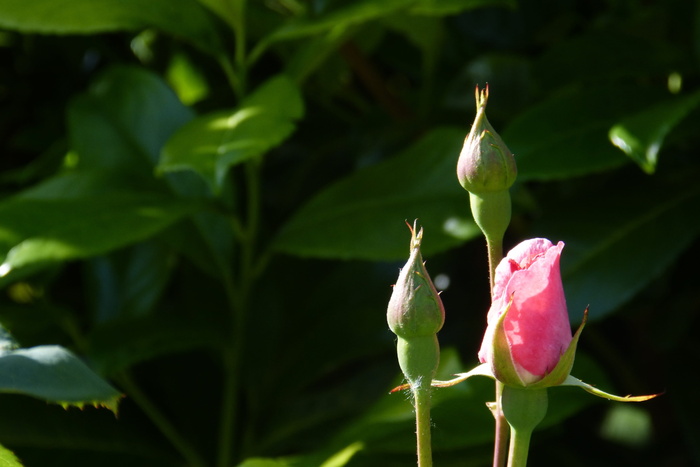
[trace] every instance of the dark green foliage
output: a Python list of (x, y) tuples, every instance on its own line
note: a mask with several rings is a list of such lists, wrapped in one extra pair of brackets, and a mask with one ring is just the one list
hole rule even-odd
[[(67, 349), (125, 394), (117, 418), (105, 409), (66, 410), (23, 395), (0, 393), (0, 442), (29, 467), (68, 466), (405, 466), (415, 462), (412, 406), (406, 394), (387, 394), (401, 382), (393, 336), (386, 325), (386, 308), (398, 270), (408, 256), (406, 219), (424, 226), (423, 255), (433, 278), (448, 276), (439, 378), (474, 367), (488, 308), (488, 278), (484, 243), (469, 213), (469, 198), (456, 179), (457, 157), (474, 115), (474, 86), (490, 83), (488, 118), (517, 159), (519, 177), (511, 189), (513, 216), (504, 247), (537, 235), (564, 242), (562, 273), (573, 325), (590, 304), (590, 320), (582, 336), (573, 373), (582, 380), (618, 394), (667, 393), (640, 406), (636, 421), (616, 429), (611, 405), (573, 388), (551, 388), (549, 413), (533, 437), (532, 465), (692, 465), (700, 461), (692, 372), (699, 365), (697, 277), (700, 224), (700, 6), (687, 0), (606, 2), (470, 0), (253, 1), (233, 0), (2, 0), (0, 14), (0, 324), (24, 349)], [(476, 379), (434, 393), (433, 434), (436, 466), (490, 466), (493, 418), (483, 404), (493, 397), (492, 381)], [(0, 464), (14, 460), (0, 448)]]

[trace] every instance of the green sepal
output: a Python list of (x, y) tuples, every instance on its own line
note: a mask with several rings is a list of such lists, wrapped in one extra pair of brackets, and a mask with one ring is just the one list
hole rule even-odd
[(473, 376), (485, 376), (495, 380), (496, 379), (492, 372), (489, 363), (482, 363), (468, 372), (456, 374), (456, 378), (449, 380), (445, 381), (439, 380), (432, 380), (432, 387), (448, 387), (453, 386), (462, 382)]
[(580, 336), (587, 321), (588, 313), (588, 307), (585, 308), (582, 321), (573, 337), (569, 346), (565, 352), (561, 357), (555, 368), (542, 379), (528, 386), (528, 388), (543, 388), (561, 385), (570, 374), (573, 367), (577, 345)]
[[(486, 363), (482, 363), (468, 372), (456, 374), (456, 378), (449, 380), (432, 380), (431, 386), (440, 388), (451, 387), (464, 381), (473, 376), (485, 376), (495, 380), (495, 378), (491, 371), (490, 365)], [(411, 388), (410, 384), (403, 384), (392, 389), (389, 393), (393, 393), (405, 390)]]
[(516, 387), (526, 387), (527, 385), (522, 380), (517, 370), (516, 365), (512, 358), (512, 356), (504, 326), (505, 318), (512, 305), (512, 296), (504, 311), (499, 317), (494, 329), (492, 343), (492, 350), (491, 361), (492, 371), (496, 379), (504, 384)]
[(626, 396), (619, 396), (605, 392), (579, 380), (572, 376), (570, 374), (560, 386), (577, 386), (594, 395), (603, 398), (620, 402), (642, 402), (657, 397), (663, 393), (649, 395), (635, 396), (628, 395)]

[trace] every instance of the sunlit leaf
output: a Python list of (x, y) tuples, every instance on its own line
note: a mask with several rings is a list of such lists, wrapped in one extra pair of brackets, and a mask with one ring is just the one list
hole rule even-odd
[(91, 34), (127, 30), (137, 30), (153, 27), (165, 32), (192, 42), (205, 52), (218, 53), (222, 52), (222, 45), (211, 18), (204, 9), (194, 0), (151, 0), (145, 2), (138, 0), (35, 0), (28, 2), (17, 0), (6, 0), (0, 3), (0, 24), (3, 28), (30, 33), (51, 34)]
[(6, 448), (0, 444), (0, 467), (22, 467), (23, 464), (18, 460), (14, 453)]
[(250, 458), (237, 465), (237, 467), (292, 467), (295, 463), (290, 463), (282, 459), (258, 458)]
[(291, 80), (282, 74), (259, 86), (237, 109), (217, 112), (196, 118), (184, 126), (169, 140), (162, 153), (159, 170), (164, 171), (192, 170), (201, 175), (207, 182), (214, 192), (219, 192), (230, 167), (262, 154), (283, 142), (295, 129), (295, 121), (303, 115), (303, 102), (298, 88)]
[(690, 112), (700, 104), (700, 92), (666, 101), (628, 117), (617, 123), (609, 130), (609, 140), (630, 157), (647, 173), (653, 173), (656, 168), (658, 153), (662, 149), (664, 140), (668, 133)]
[(0, 203), (0, 252), (5, 254), (4, 261), (0, 267), (0, 273), (4, 276), (18, 268), (97, 255), (134, 242), (147, 238), (191, 213), (196, 208), (194, 204), (159, 196), (130, 193), (108, 195), (86, 199), (25, 199), (18, 197)]
[(104, 406), (116, 413), (121, 394), (87, 367), (82, 361), (63, 347), (52, 345), (47, 345), (0, 352), (0, 392), (24, 394), (66, 406), (82, 406), (87, 405)]

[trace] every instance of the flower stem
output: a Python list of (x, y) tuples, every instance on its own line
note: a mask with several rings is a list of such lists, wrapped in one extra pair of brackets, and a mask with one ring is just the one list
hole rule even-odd
[(535, 428), (545, 417), (548, 406), (547, 388), (534, 389), (518, 388), (510, 386), (504, 386), (501, 402), (504, 414), (511, 428), (511, 434), (508, 463), (508, 467), (526, 467), (531, 436)]
[[(260, 219), (260, 161), (252, 160), (246, 164), (246, 175), (247, 199), (245, 215), (245, 225), (233, 230), (238, 234), (240, 243), (240, 260), (236, 280), (231, 277), (224, 278), (226, 292), (230, 313), (230, 342), (222, 352), (224, 377), (217, 461), (217, 467), (229, 467), (235, 459), (241, 457), (243, 435), (240, 431), (240, 407), (243, 390), (242, 368), (245, 348), (246, 325), (252, 291), (255, 280), (253, 266), (255, 262), (256, 244)], [(247, 0), (228, 0), (225, 6), (232, 12), (235, 47), (234, 60), (227, 56), (220, 57), (219, 61), (236, 96), (240, 101), (246, 96), (248, 72), (246, 17)], [(233, 226), (242, 216), (233, 218)]]
[[(494, 450), (493, 463), (493, 467), (503, 467), (506, 465), (508, 440), (509, 436), (509, 427), (503, 415), (501, 400), (504, 384), (496, 380), (495, 385), (495, 402), (492, 407), (492, 411), (495, 421)], [(492, 299), (495, 279), (495, 271), (496, 267), (503, 257), (502, 236), (486, 235), (489, 267), (490, 288)]]
[(260, 160), (254, 159), (247, 162), (246, 167), (247, 205), (247, 218), (243, 236), (240, 240), (241, 250), (239, 272), (239, 287), (234, 290), (234, 285), (227, 281), (226, 289), (231, 315), (231, 340), (224, 352), (223, 358), (225, 375), (222, 414), (219, 435), (219, 448), (217, 466), (228, 467), (234, 457), (234, 447), (241, 448), (242, 433), (238, 432), (238, 412), (242, 391), (242, 365), (245, 348), (246, 325), (256, 273), (255, 262), (256, 244), (260, 221)]
[(510, 442), (508, 467), (526, 467), (529, 450), (529, 447), (532, 431), (524, 430), (513, 430), (511, 440)]
[(420, 384), (412, 388), (415, 402), (416, 423), (417, 445), (418, 467), (432, 467), (431, 429), (430, 408), (431, 386)]
[(495, 280), (495, 271), (497, 266), (503, 257), (502, 236), (498, 237), (492, 236), (486, 236), (488, 256), (490, 287), (491, 296), (493, 299), (493, 291)]
[(495, 435), (493, 461), (493, 467), (503, 467), (506, 465), (508, 440), (509, 440), (510, 434), (509, 426), (503, 414), (501, 401), (504, 384), (496, 380), (496, 400), (493, 406), (492, 411), (495, 421)]

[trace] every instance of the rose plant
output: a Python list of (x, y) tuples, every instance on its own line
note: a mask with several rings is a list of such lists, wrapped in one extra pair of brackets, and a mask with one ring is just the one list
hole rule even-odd
[[(522, 467), (526, 465), (532, 432), (546, 415), (548, 404), (547, 388), (562, 385), (578, 386), (595, 395), (609, 399), (628, 402), (648, 400), (656, 395), (620, 397), (603, 392), (571, 376), (577, 344), (586, 321), (588, 309), (584, 310), (583, 319), (576, 333), (572, 335), (559, 264), (565, 242), (554, 243), (544, 238), (527, 239), (513, 248), (501, 259), (503, 234), (510, 221), (510, 196), (508, 190), (514, 181), (517, 172), (513, 156), (486, 119), (485, 110), (489, 88), (481, 92), (476, 88), (477, 113), (472, 129), (466, 139), (457, 166), (457, 178), (470, 195), (472, 213), (487, 241), (492, 302), (487, 315), (487, 326), (478, 355), (481, 365), (448, 381), (432, 381), (434, 388), (451, 386), (475, 375), (489, 376), (496, 381), (495, 401), (487, 404), (495, 418), (494, 466)], [(429, 328), (432, 339), (443, 323), (444, 311), (440, 306), (437, 322), (421, 307), (420, 314), (412, 307), (406, 307), (411, 313), (392, 312), (400, 295), (395, 288), (389, 307), (389, 325), (399, 337), (399, 359), (405, 374), (405, 359), (401, 358), (401, 340), (398, 316), (411, 316), (410, 329)], [(434, 289), (421, 263), (421, 273), (417, 276), (427, 282), (424, 289), (433, 304)], [(429, 456), (422, 462), (420, 453), (427, 451), (421, 442), (419, 422), (419, 466), (432, 465)], [(409, 383), (395, 389), (411, 388), (415, 394), (416, 378), (406, 374)], [(413, 229), (412, 260), (417, 254), (414, 245), (420, 245), (422, 229), (417, 238)], [(421, 373), (422, 377), (434, 372), (435, 359), (431, 359), (430, 371)], [(411, 298), (419, 288), (409, 287)], [(418, 416), (419, 400), (416, 394), (416, 416)], [(426, 323), (416, 322), (423, 315)], [(506, 454), (506, 441), (509, 437), (509, 448)], [(399, 300), (401, 304), (415, 301)], [(415, 278), (410, 271), (408, 277)]]

